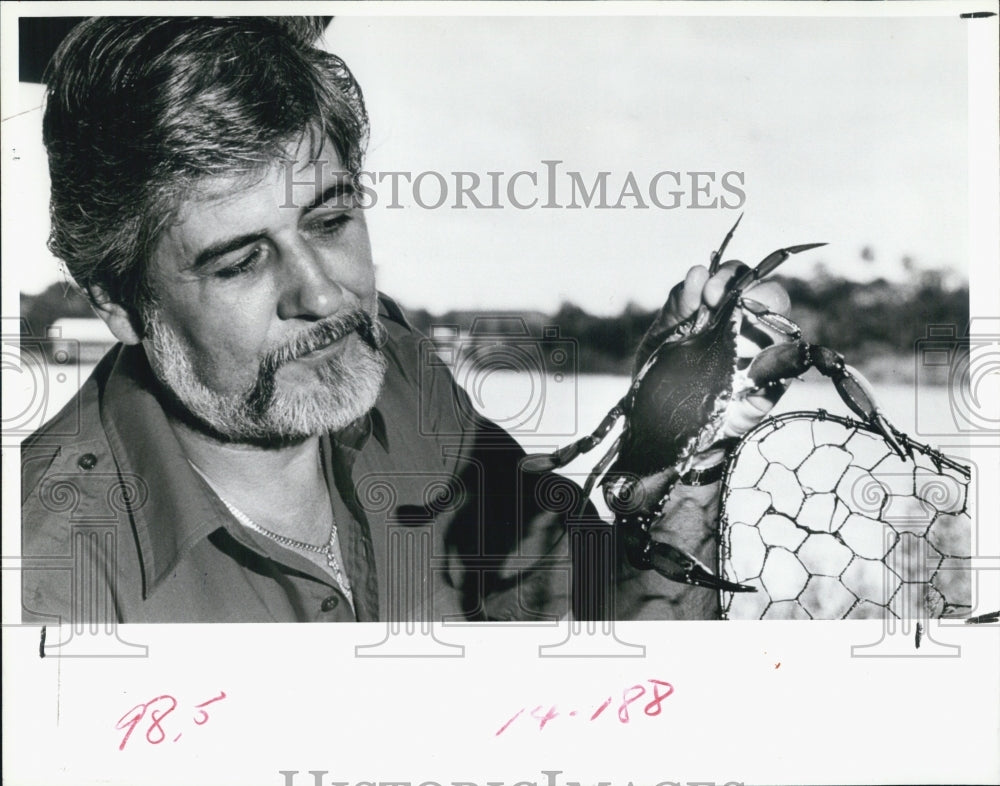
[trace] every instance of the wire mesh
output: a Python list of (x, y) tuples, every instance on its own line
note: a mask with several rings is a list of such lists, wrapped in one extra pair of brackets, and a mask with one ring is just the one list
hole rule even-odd
[(725, 578), (758, 588), (754, 593), (721, 593), (724, 619), (844, 619), (877, 618), (922, 619), (966, 616), (971, 609), (971, 562), (972, 534), (969, 501), (970, 469), (931, 448), (898, 434), (913, 456), (902, 460), (880, 436), (864, 423), (822, 411), (792, 412), (767, 419), (746, 435), (731, 455), (724, 480), (720, 512), (720, 566)]

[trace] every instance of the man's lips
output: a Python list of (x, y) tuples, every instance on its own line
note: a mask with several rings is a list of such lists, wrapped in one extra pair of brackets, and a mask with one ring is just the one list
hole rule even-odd
[(261, 374), (265, 376), (275, 373), (285, 365), (297, 361), (306, 366), (326, 361), (343, 350), (347, 344), (344, 340), (352, 335), (360, 337), (367, 321), (364, 313), (358, 311), (327, 321), (300, 335), (281, 348), (268, 354), (261, 364)]
[(333, 338), (320, 346), (304, 354), (297, 356), (294, 360), (308, 362), (316, 362), (324, 360), (333, 355), (341, 351), (350, 333)]

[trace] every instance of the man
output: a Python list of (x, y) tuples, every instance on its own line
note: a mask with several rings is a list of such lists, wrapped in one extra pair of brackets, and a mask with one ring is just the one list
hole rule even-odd
[[(566, 532), (609, 531), (590, 509), (576, 517), (546, 489), (560, 478), (521, 470), (522, 450), (502, 429), (477, 415), (445, 369), (422, 359), (422, 342), (393, 300), (377, 292), (365, 221), (353, 184), (362, 164), (368, 122), (360, 89), (342, 60), (311, 45), (319, 30), (301, 19), (91, 19), (74, 30), (56, 55), (49, 80), (43, 129), (52, 179), (50, 243), (120, 343), (100, 363), (70, 406), (23, 445), (23, 553), (27, 558), (73, 556), (74, 570), (25, 570), (25, 618), (132, 622), (537, 619), (565, 616), (712, 616), (718, 612), (715, 591), (669, 584), (658, 576), (596, 558)], [(672, 542), (712, 565), (718, 482), (676, 488), (663, 518)], [(645, 347), (703, 304), (718, 304), (730, 267), (710, 279), (706, 268), (694, 268), (672, 294)], [(761, 287), (758, 298), (780, 310), (788, 306), (780, 289)], [(698, 457), (695, 466), (719, 466), (717, 449)], [(80, 434), (61, 436), (79, 412)], [(764, 397), (743, 430), (771, 405)], [(96, 540), (87, 523), (105, 526)]]

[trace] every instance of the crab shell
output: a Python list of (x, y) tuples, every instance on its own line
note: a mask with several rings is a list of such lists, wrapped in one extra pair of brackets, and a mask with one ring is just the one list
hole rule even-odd
[(602, 482), (607, 504), (621, 516), (648, 520), (658, 513), (664, 498), (680, 476), (689, 469), (695, 455), (713, 443), (721, 430), (727, 408), (739, 383), (737, 365), (737, 336), (742, 319), (737, 311), (738, 297), (732, 297), (702, 329), (684, 326), (661, 343), (638, 374), (625, 401), (626, 420), (618, 456)]

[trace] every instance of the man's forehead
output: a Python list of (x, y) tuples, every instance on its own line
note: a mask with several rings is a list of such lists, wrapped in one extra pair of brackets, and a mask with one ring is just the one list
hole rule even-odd
[[(286, 145), (284, 153), (278, 161), (272, 162), (272, 166), (277, 168), (284, 187), (304, 196), (317, 196), (324, 191), (339, 183), (347, 184), (351, 181), (335, 145), (331, 139), (318, 136), (317, 132), (310, 130), (303, 134), (296, 142)], [(317, 139), (321, 140), (317, 145)]]
[(243, 172), (208, 176), (197, 181), (193, 189), (184, 195), (178, 214), (183, 217), (187, 209), (203, 209), (207, 206), (223, 207), (230, 203), (236, 203), (256, 192), (272, 192), (277, 206), (284, 208), (307, 207), (313, 205), (318, 197), (338, 185), (347, 188), (352, 184), (352, 178), (332, 146), (328, 146), (317, 155), (287, 156), (265, 160)]
[(333, 146), (327, 144), (318, 155), (301, 144), (284, 156), (263, 161), (253, 170), (201, 178), (181, 199), (172, 222), (161, 236), (153, 255), (155, 259), (163, 253), (172, 258), (171, 266), (187, 267), (208, 248), (220, 246), (239, 237), (262, 236), (298, 220), (300, 215), (323, 204), (336, 208), (352, 207), (353, 179), (343, 166)]

